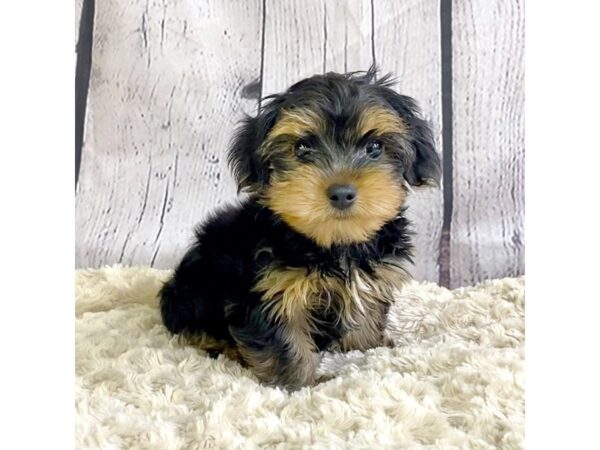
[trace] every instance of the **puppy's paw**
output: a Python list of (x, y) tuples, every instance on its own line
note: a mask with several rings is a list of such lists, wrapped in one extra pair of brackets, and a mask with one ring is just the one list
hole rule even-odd
[(384, 335), (382, 342), (382, 346), (384, 347), (393, 348), (395, 347), (395, 343), (393, 340), (393, 339), (386, 335)]
[(316, 376), (312, 384), (313, 387), (331, 380), (335, 378), (335, 375), (331, 374), (321, 374)]

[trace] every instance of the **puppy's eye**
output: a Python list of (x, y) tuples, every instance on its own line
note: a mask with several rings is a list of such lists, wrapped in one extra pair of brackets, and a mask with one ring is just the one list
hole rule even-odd
[(365, 148), (367, 156), (371, 159), (378, 159), (381, 155), (383, 152), (383, 143), (378, 140), (374, 139), (372, 140), (371, 140), (367, 143)]
[(295, 154), (298, 158), (302, 160), (306, 160), (307, 159), (309, 155), (313, 150), (308, 141), (304, 140), (305, 139), (301, 139), (296, 142), (295, 147)]

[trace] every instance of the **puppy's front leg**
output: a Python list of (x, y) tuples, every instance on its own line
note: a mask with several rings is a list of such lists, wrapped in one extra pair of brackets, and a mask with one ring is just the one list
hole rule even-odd
[(358, 324), (345, 333), (338, 343), (334, 344), (333, 348), (338, 348), (343, 351), (358, 350), (364, 351), (368, 349), (383, 346), (393, 346), (386, 338), (384, 332), (386, 325), (387, 318), (386, 317), (389, 310), (389, 304), (381, 302), (371, 309), (368, 313), (357, 320)]
[(318, 360), (314, 342), (303, 319), (299, 318), (292, 321), (275, 321), (259, 308), (255, 308), (251, 313), (248, 322), (242, 327), (230, 327), (230, 332), (236, 342), (239, 351), (245, 362), (256, 376), (264, 383), (275, 386), (281, 386), (291, 390), (295, 390), (307, 385), (313, 384), (315, 380), (315, 372)]

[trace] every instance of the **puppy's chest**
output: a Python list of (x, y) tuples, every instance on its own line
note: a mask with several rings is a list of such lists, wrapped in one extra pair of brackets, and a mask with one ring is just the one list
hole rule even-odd
[(266, 309), (272, 317), (290, 321), (300, 318), (311, 318), (317, 321), (323, 320), (350, 323), (356, 323), (358, 318), (377, 308), (382, 304), (391, 303), (393, 299), (393, 292), (404, 284), (408, 278), (405, 271), (396, 265), (381, 263), (374, 265), (371, 273), (350, 266), (342, 273), (334, 275), (325, 274), (318, 270), (304, 267), (293, 267), (285, 266), (274, 260), (258, 272), (253, 290), (259, 294)]

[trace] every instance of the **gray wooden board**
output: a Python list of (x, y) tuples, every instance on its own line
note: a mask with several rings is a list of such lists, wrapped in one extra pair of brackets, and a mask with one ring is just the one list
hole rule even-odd
[(458, 0), (453, 2), (453, 178), (453, 213), (451, 227), (451, 286), (470, 284), (484, 279), (522, 274), (524, 270), (523, 220), (524, 216), (523, 174), (524, 166), (524, 94), (523, 51), (524, 23), (523, 0)]
[(243, 87), (260, 77), (262, 1), (138, 1), (125, 4), (115, 0), (106, 0), (97, 4), (88, 117), (80, 178), (76, 198), (77, 266), (96, 266), (120, 262), (124, 264), (151, 264), (157, 267), (171, 267), (191, 241), (193, 226), (223, 202), (233, 200), (237, 194), (224, 157), (231, 130), (244, 111), (250, 113), (256, 109), (257, 100), (242, 98)]

